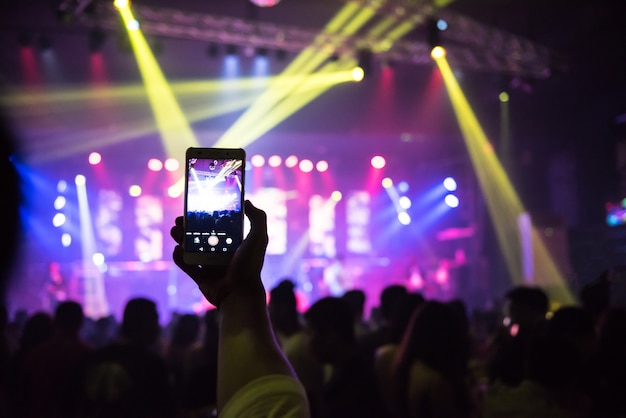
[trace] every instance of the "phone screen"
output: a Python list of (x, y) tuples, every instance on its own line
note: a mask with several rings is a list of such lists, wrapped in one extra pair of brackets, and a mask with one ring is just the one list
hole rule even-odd
[(187, 182), (186, 205), (185, 252), (212, 255), (231, 256), (241, 243), (243, 235), (243, 163), (242, 159), (224, 158), (204, 158), (188, 157), (187, 162)]

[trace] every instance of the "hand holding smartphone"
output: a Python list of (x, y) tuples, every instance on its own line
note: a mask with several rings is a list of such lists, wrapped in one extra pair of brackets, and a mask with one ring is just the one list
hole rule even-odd
[(184, 219), (183, 260), (185, 264), (196, 265), (227, 265), (243, 239), (245, 167), (246, 156), (244, 149), (206, 148), (189, 148), (186, 153), (186, 159), (184, 205)]

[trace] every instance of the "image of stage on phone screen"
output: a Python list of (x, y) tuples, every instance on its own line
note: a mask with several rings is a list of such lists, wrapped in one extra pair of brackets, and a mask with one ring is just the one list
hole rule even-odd
[(243, 188), (242, 175), (243, 161), (238, 159), (221, 159), (189, 158), (187, 162), (188, 166), (188, 181), (185, 250), (190, 252), (228, 254), (234, 252), (241, 242), (242, 238), (242, 198)]

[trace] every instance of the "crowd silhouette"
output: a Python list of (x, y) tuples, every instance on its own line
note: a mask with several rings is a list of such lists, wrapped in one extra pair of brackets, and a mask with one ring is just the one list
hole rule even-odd
[[(302, 313), (297, 308), (294, 282), (286, 278), (271, 289), (268, 310), (274, 336), (306, 392), (310, 417), (620, 417), (626, 415), (626, 402), (622, 395), (626, 385), (626, 309), (611, 305), (606, 293), (598, 295), (602, 277), (579, 292), (584, 303), (550, 311), (548, 296), (538, 287), (517, 286), (504, 295), (506, 310), (501, 313), (469, 312), (462, 301), (445, 302), (427, 299), (395, 284), (381, 293), (380, 318), (362, 316), (364, 293), (355, 288), (342, 297), (322, 297)], [(218, 417), (217, 386), (219, 324), (217, 308), (201, 313), (175, 313), (168, 325), (160, 326), (156, 302), (143, 298), (129, 299), (120, 322), (113, 317), (97, 319), (85, 318), (80, 304), (71, 300), (59, 303), (54, 312), (36, 312), (11, 318), (5, 309), (2, 313), (2, 369), (1, 416), (14, 417)], [(484, 332), (484, 317), (492, 318), (491, 332)]]

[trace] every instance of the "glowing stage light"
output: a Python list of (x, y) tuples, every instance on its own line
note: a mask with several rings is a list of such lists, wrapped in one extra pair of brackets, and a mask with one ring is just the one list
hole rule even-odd
[(257, 154), (252, 156), (250, 161), (251, 161), (252, 166), (259, 168), (259, 167), (263, 167), (263, 166), (265, 163), (265, 158), (261, 155)]
[(449, 194), (445, 196), (444, 200), (447, 205), (451, 208), (455, 208), (459, 206), (460, 202), (457, 196), (456, 196), (452, 194)]
[(331, 200), (335, 202), (337, 202), (341, 201), (342, 197), (343, 197), (341, 192), (339, 191), (333, 191), (331, 194)]
[(66, 181), (64, 180), (60, 180), (57, 184), (57, 190), (59, 193), (63, 193), (66, 191), (68, 186)]
[(64, 247), (68, 247), (71, 245), (72, 239), (70, 234), (68, 233), (63, 233), (61, 237), (61, 242), (63, 246)]
[(185, 182), (181, 181), (173, 185), (168, 188), (168, 196), (172, 198), (177, 198), (181, 196), (183, 194), (184, 190), (184, 183)]
[(438, 60), (444, 58), (446, 55), (446, 49), (440, 46), (437, 46), (433, 48), (431, 52), (431, 56), (434, 60)]
[(53, 218), (52, 220), (53, 226), (57, 227), (57, 228), (65, 224), (66, 220), (66, 218), (65, 214), (61, 213), (56, 213)]
[(291, 168), (295, 167), (298, 163), (298, 157), (294, 156), (295, 155), (291, 155), (285, 159), (285, 166), (289, 168)]
[(312, 171), (313, 169), (313, 162), (307, 159), (303, 159), (299, 164), (299, 167), (301, 171), (307, 173)]
[(167, 171), (174, 172), (178, 170), (180, 166), (180, 165), (179, 161), (175, 158), (169, 158), (165, 161), (164, 166)]
[(142, 193), (142, 188), (138, 185), (133, 185), (129, 187), (129, 195), (132, 197), (137, 197), (141, 195)]
[(130, 4), (129, 0), (115, 0), (114, 3), (114, 7), (118, 8), (116, 9), (121, 9), (128, 8)]
[(325, 172), (328, 170), (329, 166), (328, 162), (323, 160), (320, 161), (316, 163), (316, 170), (319, 172)]
[(84, 186), (86, 183), (86, 179), (84, 175), (83, 175), (80, 174), (75, 176), (75, 184), (78, 186)]
[(500, 102), (505, 103), (509, 101), (509, 94), (506, 92), (504, 91), (499, 94), (499, 98)]
[(359, 82), (363, 80), (365, 75), (365, 71), (360, 67), (358, 66), (354, 68), (351, 73), (353, 81), (358, 82)]
[(446, 177), (443, 182), (443, 185), (445, 189), (451, 192), (453, 192), (457, 190), (457, 184), (454, 178), (450, 177)]
[(409, 190), (410, 189), (409, 184), (405, 181), (401, 181), (397, 186), (399, 192), (403, 193), (407, 193)]
[(97, 152), (93, 152), (89, 154), (88, 160), (91, 165), (95, 165), (99, 164), (102, 160), (102, 155)]
[(57, 210), (61, 210), (66, 204), (66, 198), (63, 196), (59, 196), (55, 199), (54, 204), (54, 208)]
[(384, 157), (380, 156), (373, 156), (371, 160), (371, 164), (373, 168), (380, 169), (384, 168), (386, 164), (386, 161)]
[(406, 212), (403, 211), (398, 213), (397, 217), (399, 221), (402, 225), (408, 225), (411, 223), (411, 219), (410, 215)]
[(393, 187), (393, 182), (390, 177), (389, 179), (388, 177), (386, 178), (384, 178), (381, 183), (382, 185), (385, 189), (389, 189), (389, 188)]
[(272, 7), (280, 3), (280, 0), (251, 0), (249, 1), (259, 7)]
[(277, 155), (273, 155), (269, 157), (268, 161), (268, 165), (272, 167), (278, 167), (281, 165), (282, 161), (281, 157)]
[(151, 158), (148, 162), (148, 169), (155, 172), (161, 171), (163, 168), (163, 164), (160, 160), (155, 158)]
[(405, 210), (410, 208), (412, 206), (412, 202), (411, 201), (408, 197), (404, 196), (403, 196), (401, 197), (400, 197), (398, 202), (400, 207)]
[(127, 29), (130, 31), (135, 31), (139, 30), (140, 26), (139, 22), (135, 19), (131, 19), (133, 20), (129, 20), (126, 24)]
[(93, 260), (94, 265), (99, 266), (103, 265), (105, 261), (105, 258), (103, 254), (101, 253), (94, 253), (92, 257), (92, 262)]
[(446, 20), (442, 19), (438, 19), (436, 24), (437, 28), (441, 31), (443, 31), (447, 30), (448, 26), (448, 24)]

